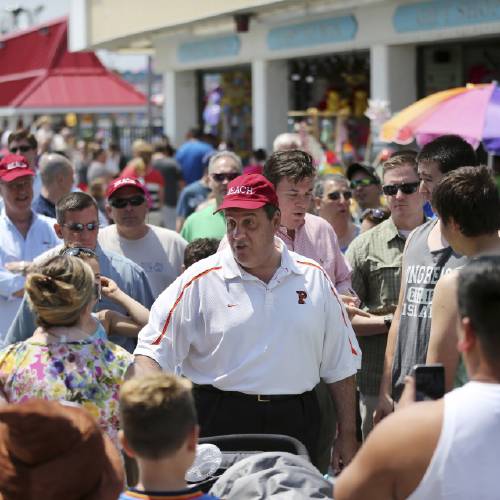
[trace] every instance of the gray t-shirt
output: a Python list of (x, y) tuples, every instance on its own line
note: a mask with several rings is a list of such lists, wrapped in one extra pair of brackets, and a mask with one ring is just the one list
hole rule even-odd
[(155, 299), (181, 274), (184, 257), (184, 250), (187, 243), (179, 234), (171, 230), (152, 225), (148, 225), (149, 230), (145, 236), (137, 240), (131, 240), (119, 236), (116, 225), (114, 224), (99, 230), (98, 240), (100, 245), (107, 250), (123, 255), (137, 264), (143, 269), (147, 276)]
[(403, 389), (405, 376), (409, 374), (415, 364), (425, 363), (426, 359), (431, 327), (431, 307), (435, 286), (440, 277), (465, 264), (466, 258), (455, 254), (449, 246), (431, 253), (427, 242), (429, 234), (438, 219), (434, 219), (417, 228), (408, 242), (403, 262), (403, 275), (405, 279), (405, 286), (399, 327), (392, 370), (392, 379), (393, 397), (398, 401)]

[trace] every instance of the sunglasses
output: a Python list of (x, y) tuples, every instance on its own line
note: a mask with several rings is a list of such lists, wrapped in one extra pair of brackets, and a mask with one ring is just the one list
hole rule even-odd
[(233, 180), (241, 174), (237, 173), (214, 173), (216, 174), (212, 174), (212, 178), (217, 182), (219, 183), (224, 181), (225, 179), (229, 182)]
[(92, 249), (84, 247), (68, 247), (70, 248), (65, 248), (61, 253), (61, 255), (66, 255), (70, 256), (79, 257), (83, 255), (85, 257), (93, 257), (97, 259), (97, 255)]
[(77, 233), (81, 233), (86, 229), (89, 231), (94, 231), (98, 229), (99, 225), (98, 223), (85, 223), (87, 224), (79, 223), (74, 223), (70, 224), (62, 224), (63, 227), (67, 227), (70, 231)]
[(99, 303), (102, 299), (102, 288), (100, 280), (99, 282), (94, 283), (94, 293), (95, 297)]
[(364, 178), (362, 179), (354, 180), (350, 182), (350, 185), (351, 189), (355, 189), (358, 187), (365, 187), (370, 185), (379, 184), (379, 182), (375, 179), (368, 178)]
[(136, 207), (141, 205), (145, 202), (146, 198), (140, 195), (138, 195), (128, 198), (110, 198), (109, 203), (112, 207), (122, 209), (120, 208), (124, 208), (129, 204)]
[(344, 199), (344, 200), (349, 201), (352, 197), (352, 192), (350, 191), (331, 191), (327, 196), (330, 200), (334, 201), (338, 201), (339, 200), (342, 195)]
[(395, 196), (399, 190), (404, 194), (408, 195), (416, 192), (419, 188), (420, 182), (415, 182), (411, 183), (406, 183), (390, 185), (385, 185), (382, 187), (383, 193), (387, 196)]
[(369, 208), (364, 210), (361, 214), (360, 219), (362, 221), (368, 216), (376, 220), (382, 221), (388, 218), (389, 217), (389, 213), (385, 211), (380, 209)]
[(32, 147), (31, 146), (23, 145), (25, 146), (21, 146), (13, 147), (9, 148), (10, 153), (15, 154), (18, 152), (23, 153), (25, 153), (32, 149)]

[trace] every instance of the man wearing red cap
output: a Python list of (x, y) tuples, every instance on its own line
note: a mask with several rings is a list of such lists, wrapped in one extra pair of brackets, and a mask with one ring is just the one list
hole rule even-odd
[(361, 354), (345, 309), (326, 273), (315, 261), (291, 252), (275, 234), (280, 224), (279, 202), (273, 186), (263, 175), (251, 174), (238, 177), (229, 183), (227, 193), (219, 209), (224, 211), (227, 227), (228, 246), (216, 254), (194, 264), (159, 297), (152, 308), (148, 325), (140, 332), (132, 374), (161, 369), (171, 371), (178, 369), (195, 384), (195, 394), (203, 436), (246, 433), (275, 433), (293, 436), (306, 444), (314, 463), (316, 459), (320, 413), (314, 389), (321, 377), (327, 384), (337, 407), (340, 430), (334, 453), (334, 466), (341, 457), (344, 463), (348, 463), (356, 451), (354, 376), (359, 365)]
[(4, 337), (20, 305), (24, 290), (26, 262), (30, 262), (37, 256), (60, 243), (53, 227), (55, 220), (33, 212), (31, 206), (33, 195), (33, 181), (35, 173), (30, 167), (26, 159), (22, 155), (8, 154), (0, 162), (0, 191), (4, 204), (0, 217), (0, 340)]
[(115, 180), (109, 185), (106, 196), (107, 200), (106, 210), (108, 215), (115, 223), (104, 228), (99, 231), (98, 239), (99, 243), (103, 248), (125, 256), (143, 268), (151, 285), (155, 298), (181, 274), (186, 243), (184, 239), (174, 231), (154, 225), (146, 224), (148, 209), (145, 186), (138, 178), (123, 177)]

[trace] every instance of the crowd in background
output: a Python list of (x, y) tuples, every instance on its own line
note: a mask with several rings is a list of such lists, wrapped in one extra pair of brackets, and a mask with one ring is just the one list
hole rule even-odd
[[(25, 415), (23, 422), (42, 422), (47, 436), (54, 434), (54, 417), (70, 427), (79, 443), (84, 429), (95, 434), (98, 451), (84, 448), (78, 458), (61, 443), (57, 447), (82, 467), (89, 455), (102, 457), (102, 471), (87, 479), (65, 478), (74, 489), (90, 488), (89, 498), (118, 498), (125, 476), (115, 450), (122, 450), (139, 463), (138, 475), (127, 459), (128, 490), (121, 498), (144, 498), (149, 486), (156, 492), (175, 491), (201, 499), (201, 491), (187, 488), (183, 475), (194, 459), (199, 432), (194, 403), (204, 435), (206, 414), (223, 393), (245, 392), (195, 374), (192, 382), (158, 374), (132, 378), (119, 393), (128, 369), (155, 371), (136, 360), (149, 355), (154, 369), (197, 374), (197, 362), (212, 376), (211, 358), (217, 359), (217, 372), (232, 380), (218, 357), (226, 326), (218, 324), (205, 300), (221, 300), (213, 283), (204, 292), (199, 277), (227, 265), (228, 254), (266, 286), (266, 294), (274, 285), (274, 271), (267, 277), (263, 250), (246, 241), (238, 246), (241, 221), (238, 210), (266, 209), (260, 224), (272, 228), (269, 249), (279, 244), (283, 255), (303, 256), (324, 274), (310, 279), (318, 287), (330, 287), (338, 304), (326, 316), (325, 325), (335, 316), (335, 324), (355, 358), (339, 379), (333, 366), (328, 372), (325, 359), (309, 370), (319, 379), (300, 391), (318, 401), (317, 436), (299, 434), (320, 474), (337, 474), (344, 468), (336, 487), (336, 498), (462, 498), (450, 484), (460, 469), (456, 464), (440, 475), (430, 458), (436, 448), (441, 465), (446, 461), (439, 439), (448, 439), (449, 455), (459, 462), (467, 454), (468, 443), (448, 421), (470, 400), (494, 414), (499, 394), (497, 361), (486, 351), (496, 352), (498, 342), (492, 332), (496, 310), (488, 311), (484, 326), (476, 317), (481, 304), (470, 303), (472, 293), (482, 294), (493, 309), (498, 303), (498, 260), (477, 263), (473, 258), (499, 255), (500, 204), (493, 174), (480, 163), (474, 149), (458, 136), (442, 136), (419, 149), (393, 150), (377, 165), (352, 162), (341, 173), (317, 175), (318, 165), (294, 133), (277, 137), (272, 152), (254, 150), (245, 161), (227, 145), (193, 127), (176, 150), (166, 137), (135, 141), (128, 156), (113, 142), (77, 140), (66, 127), (54, 132), (49, 120), (41, 119), (32, 130), (22, 129), (3, 133), (0, 155), (0, 340), (0, 402), (0, 421), (16, 430), (15, 415)], [(412, 382), (407, 381), (414, 364), (442, 362), (446, 369), (446, 389), (463, 386), (462, 391), (429, 409), (412, 412)], [(35, 456), (26, 466), (41, 475), (42, 454), (0, 427), (0, 443), (5, 439), (7, 452), (0, 452), (0, 460), (11, 473), (0, 479), (1, 493), (23, 491), (26, 475), (14, 464), (26, 449)], [(210, 341), (185, 345), (168, 328), (195, 332), (198, 319), (217, 327)], [(269, 324), (294, 315), (278, 301), (261, 309)], [(80, 409), (45, 406), (40, 400), (68, 401), (84, 408), (96, 419), (97, 428)], [(232, 198), (249, 187), (267, 200), (253, 205)], [(245, 265), (245, 247), (262, 259), (258, 273)], [(352, 378), (357, 398), (351, 406), (350, 387), (344, 384), (341, 397), (334, 384)], [(162, 351), (148, 353), (145, 343), (164, 346), (167, 338), (174, 357)], [(491, 494), (490, 463), (485, 461), (482, 491)], [(472, 431), (496, 423), (470, 414)], [(307, 304), (314, 296), (301, 288), (293, 292), (298, 304)], [(246, 313), (258, 311), (258, 301), (248, 289)], [(345, 346), (329, 347), (326, 339), (318, 357), (341, 351)], [(413, 464), (405, 468), (404, 448), (414, 446)], [(405, 420), (415, 424), (407, 440), (395, 438), (404, 432)], [(282, 388), (267, 394), (272, 402), (288, 395)], [(406, 408), (377, 426), (399, 403)], [(345, 436), (350, 431), (362, 445), (361, 452)], [(233, 325), (230, 309), (238, 304), (228, 303), (223, 316)], [(457, 297), (457, 280), (470, 291)], [(216, 350), (212, 344), (216, 334), (222, 336)], [(289, 264), (298, 275), (317, 272), (300, 270)], [(459, 480), (460, 495), (470, 490)], [(218, 263), (208, 270), (199, 262)], [(262, 350), (272, 353), (271, 342)]]

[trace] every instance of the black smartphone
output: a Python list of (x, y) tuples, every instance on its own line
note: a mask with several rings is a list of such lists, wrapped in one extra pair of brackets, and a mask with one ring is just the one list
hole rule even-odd
[(418, 364), (413, 367), (413, 373), (416, 383), (416, 401), (433, 400), (443, 397), (445, 392), (445, 377), (444, 366), (441, 364), (430, 364), (426, 365), (422, 364)]

